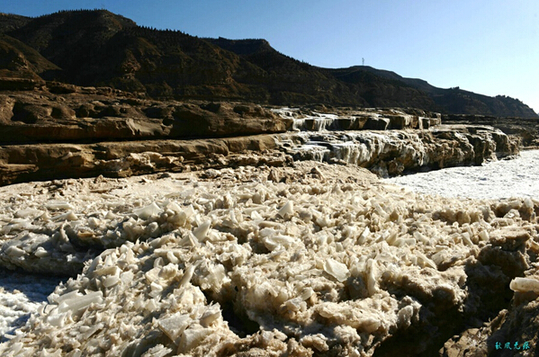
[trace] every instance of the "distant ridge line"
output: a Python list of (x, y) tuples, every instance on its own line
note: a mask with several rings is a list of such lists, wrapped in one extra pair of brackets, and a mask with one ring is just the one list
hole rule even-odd
[[(240, 39), (212, 38), (200, 38), (175, 29), (158, 29), (138, 24), (134, 21), (105, 9), (62, 10), (32, 18), (8, 13), (0, 17), (0, 36), (0, 47), (12, 55), (0, 62), (0, 75), (40, 78), (83, 86), (107, 86), (125, 91), (142, 92), (153, 98), (217, 100), (243, 100), (272, 105), (302, 105), (319, 103), (332, 106), (378, 107), (412, 107), (449, 114), (471, 114), (533, 118), (539, 117), (532, 109), (517, 99), (501, 95), (491, 97), (456, 88), (444, 89), (435, 87), (421, 79), (403, 77), (394, 72), (358, 65), (342, 68), (321, 68), (293, 58), (274, 49), (267, 40), (259, 38)], [(38, 52), (29, 57), (29, 51), (20, 47), (19, 42)], [(53, 63), (46, 69), (38, 63)]]

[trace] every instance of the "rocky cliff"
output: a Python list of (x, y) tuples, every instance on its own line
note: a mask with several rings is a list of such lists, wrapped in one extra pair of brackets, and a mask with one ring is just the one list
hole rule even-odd
[(521, 145), (525, 148), (539, 148), (539, 120), (536, 118), (531, 118), (525, 119), (519, 118), (505, 117), (503, 118), (485, 115), (443, 115), (443, 119), (444, 123), (466, 125), (488, 125), (498, 128), (508, 135), (519, 140)]
[(285, 109), (238, 102), (178, 101), (158, 101), (110, 88), (80, 87), (60, 83), (26, 80), (22, 82), (34, 86), (34, 90), (2, 91), (0, 97), (0, 185), (24, 181), (98, 176), (125, 177), (138, 174), (246, 165), (284, 166), (299, 160), (313, 160), (344, 164), (351, 163), (374, 170), (384, 176), (457, 165), (471, 165), (518, 153), (517, 141), (490, 126), (472, 125), (441, 126), (440, 114), (419, 110), (329, 108), (321, 105), (292, 109)]

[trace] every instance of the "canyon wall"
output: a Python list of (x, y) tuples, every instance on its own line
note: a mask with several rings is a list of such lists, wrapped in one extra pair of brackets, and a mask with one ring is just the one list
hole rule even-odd
[(250, 103), (234, 103), (155, 101), (108, 88), (78, 87), (49, 82), (45, 87), (31, 91), (4, 91), (0, 98), (0, 185), (16, 182), (97, 176), (122, 177), (153, 172), (194, 170), (201, 168), (252, 165), (284, 166), (296, 160), (313, 160), (344, 164), (351, 163), (368, 168), (384, 176), (459, 165), (474, 165), (518, 153), (518, 140), (488, 125), (442, 125), (440, 114), (414, 109), (361, 109), (314, 106), (299, 108), (266, 108)]

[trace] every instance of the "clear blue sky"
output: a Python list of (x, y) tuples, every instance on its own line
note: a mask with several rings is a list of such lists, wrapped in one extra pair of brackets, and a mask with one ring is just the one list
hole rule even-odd
[(281, 0), (156, 0), (152, 1), (132, 0), (46, 0), (42, 1), (14, 0), (0, 4), (0, 11), (28, 16), (35, 16), (63, 9), (104, 8), (132, 19), (140, 25), (162, 28), (177, 29), (198, 37), (253, 38), (265, 38), (277, 51), (317, 66), (337, 68), (361, 64), (364, 57), (365, 64), (376, 68), (390, 70), (406, 77), (421, 78), (436, 86), (444, 88), (459, 86), (463, 89), (492, 96), (500, 94), (518, 98), (539, 113), (539, 1), (535, 0)]

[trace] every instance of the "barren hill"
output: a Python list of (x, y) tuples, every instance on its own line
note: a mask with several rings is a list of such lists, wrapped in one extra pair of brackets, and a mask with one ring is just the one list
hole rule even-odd
[(264, 39), (236, 40), (199, 38), (179, 31), (153, 29), (137, 25), (131, 20), (104, 10), (60, 11), (35, 18), (4, 14), (0, 15), (0, 51), (10, 54), (0, 60), (0, 74), (5, 77), (39, 78), (87, 86), (106, 86), (134, 92), (143, 92), (153, 98), (229, 100), (243, 100), (282, 105), (318, 103), (343, 106), (378, 107), (413, 107), (453, 114), (475, 114), (520, 117), (537, 117), (533, 110), (518, 100), (503, 96), (489, 97), (457, 89), (442, 89), (434, 87), (422, 80), (403, 78), (395, 73), (362, 66), (339, 69), (319, 68), (294, 59), (275, 50)]

